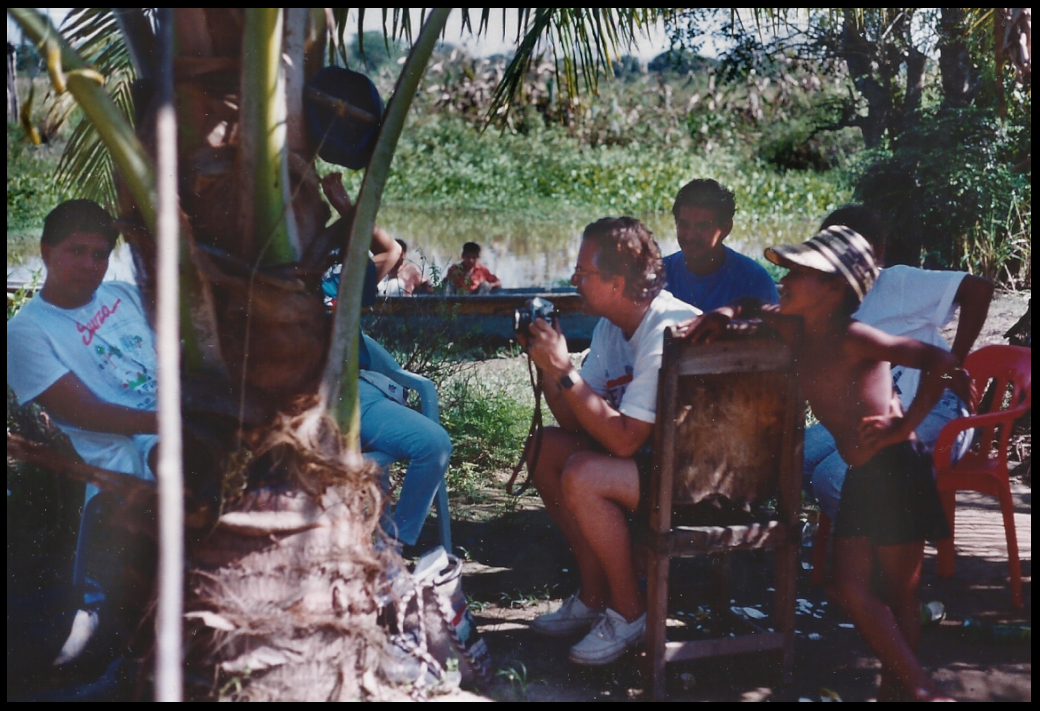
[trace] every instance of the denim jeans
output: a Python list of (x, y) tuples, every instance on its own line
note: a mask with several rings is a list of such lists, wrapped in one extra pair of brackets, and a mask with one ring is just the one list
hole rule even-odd
[[(806, 429), (804, 443), (803, 490), (816, 500), (820, 508), (833, 522), (836, 518), (841, 492), (848, 466), (838, 453), (834, 438), (822, 425), (816, 424)], [(949, 390), (945, 390), (938, 403), (915, 430), (916, 436), (929, 447), (933, 447), (940, 431), (945, 424), (954, 419), (968, 414), (967, 409), (959, 398)], [(953, 459), (959, 459), (970, 445), (970, 431), (960, 433), (954, 448)]]
[(414, 545), (419, 535), (447, 468), (452, 448), (449, 436), (439, 424), (417, 412), (388, 399), (378, 388), (363, 380), (358, 383), (361, 414), (361, 444), (364, 455), (384, 467), (383, 490), (387, 493), (390, 483), (385, 467), (392, 461), (409, 461), (397, 504), (392, 515), (383, 515), (383, 526), (386, 532), (405, 544)]

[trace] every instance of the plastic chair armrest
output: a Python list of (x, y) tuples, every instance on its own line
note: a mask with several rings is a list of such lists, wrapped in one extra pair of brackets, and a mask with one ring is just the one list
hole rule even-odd
[(956, 418), (944, 425), (937, 438), (933, 450), (934, 457), (937, 470), (940, 466), (939, 452), (947, 452), (947, 461), (958, 435), (963, 431), (980, 428), (993, 427), (1003, 425), (1010, 428), (1015, 421), (1031, 410), (1029, 406), (1021, 406), (1002, 411)]
[(372, 370), (379, 372), (394, 380), (403, 386), (414, 390), (420, 398), (422, 414), (435, 422), (439, 422), (439, 406), (436, 386), (427, 378), (403, 369), (388, 351), (367, 335), (362, 334), (370, 357), (370, 366)]

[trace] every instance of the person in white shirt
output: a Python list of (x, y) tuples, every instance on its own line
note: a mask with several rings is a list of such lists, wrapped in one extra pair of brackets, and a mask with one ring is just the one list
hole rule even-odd
[[(906, 336), (950, 351), (960, 365), (974, 344), (986, 319), (994, 288), (989, 280), (962, 272), (928, 270), (902, 265), (882, 268), (878, 279), (867, 293), (853, 318), (895, 336)], [(822, 425), (816, 424), (806, 429), (804, 443), (803, 486), (806, 492), (814, 496), (823, 512), (833, 521), (836, 517), (842, 489), (848, 466), (838, 453), (833, 437)], [(846, 205), (832, 213), (822, 222), (821, 230), (834, 225), (844, 225), (863, 235), (872, 245), (878, 265), (883, 263), (887, 231), (885, 224), (876, 213), (860, 205)], [(917, 437), (931, 450), (943, 425), (955, 418), (968, 414), (970, 392), (956, 392), (951, 388), (944, 392), (938, 403), (915, 430)], [(896, 366), (892, 370), (893, 387), (905, 411), (915, 396), (920, 378), (919, 370)], [(951, 322), (959, 306), (960, 316), (952, 348), (940, 330)], [(970, 442), (963, 432), (952, 456), (959, 459)]]
[[(63, 202), (45, 217), (40, 253), (47, 271), (43, 287), (7, 324), (7, 378), (20, 404), (38, 402), (69, 437), (77, 453), (90, 465), (151, 480), (157, 441), (156, 355), (153, 332), (146, 318), (138, 290), (133, 284), (103, 280), (118, 233), (113, 218), (95, 202), (80, 199)], [(74, 575), (76, 584), (85, 586), (82, 608), (76, 613), (71, 633), (54, 664), (65, 664), (80, 655), (99, 626), (98, 610), (106, 595), (87, 569)], [(83, 570), (86, 551), (92, 547), (82, 529), (76, 556), (76, 570)], [(86, 486), (85, 505), (99, 492), (94, 485)]]
[(581, 589), (563, 603), (562, 608), (533, 620), (531, 628), (544, 635), (561, 636), (589, 632), (569, 653), (571, 661), (582, 664), (605, 664), (620, 658), (629, 647), (644, 641), (646, 603), (634, 571), (626, 516), (647, 500), (651, 458), (649, 443), (656, 416), (657, 385), (665, 328), (701, 312), (663, 290), (665, 278), (660, 252), (651, 232), (634, 217), (605, 218), (586, 226), (571, 282), (582, 298), (585, 312), (603, 317), (595, 329), (590, 348), (580, 372), (572, 365), (564, 335), (558, 326), (541, 319), (533, 321), (525, 344), (532, 360), (542, 373), (546, 401), (560, 426), (546, 428), (531, 477), (554, 521), (559, 525), (574, 552), (580, 572)]

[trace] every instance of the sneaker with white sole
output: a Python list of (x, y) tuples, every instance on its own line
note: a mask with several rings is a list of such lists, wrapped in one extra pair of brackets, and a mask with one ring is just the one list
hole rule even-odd
[(586, 637), (570, 649), (569, 658), (574, 663), (586, 665), (599, 665), (608, 664), (622, 657), (629, 647), (644, 642), (646, 627), (646, 613), (629, 623), (617, 612), (608, 608)]
[(98, 629), (99, 623), (98, 612), (79, 609), (74, 617), (71, 631), (58, 656), (53, 662), (53, 666), (65, 665), (81, 656)]
[(541, 615), (533, 620), (530, 625), (533, 630), (542, 635), (558, 637), (571, 635), (589, 630), (603, 613), (587, 606), (578, 598), (578, 592), (566, 599), (558, 610)]

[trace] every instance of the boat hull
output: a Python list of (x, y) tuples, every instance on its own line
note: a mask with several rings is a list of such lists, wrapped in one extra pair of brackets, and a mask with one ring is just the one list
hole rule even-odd
[(558, 313), (561, 328), (566, 337), (570, 352), (579, 352), (589, 347), (594, 327), (600, 318), (582, 313), (582, 298), (575, 291), (561, 292), (538, 290), (505, 290), (498, 293), (487, 295), (446, 296), (430, 295), (395, 297), (382, 297), (372, 306), (362, 310), (362, 327), (367, 331), (378, 331), (381, 322), (388, 321), (404, 331), (417, 333), (435, 331), (464, 337), (468, 342), (491, 347), (507, 345), (516, 341), (514, 330), (514, 312), (535, 295), (552, 302)]

